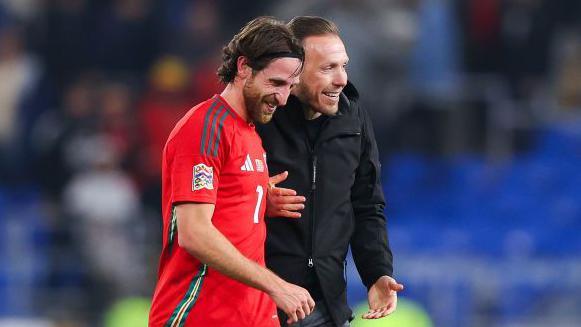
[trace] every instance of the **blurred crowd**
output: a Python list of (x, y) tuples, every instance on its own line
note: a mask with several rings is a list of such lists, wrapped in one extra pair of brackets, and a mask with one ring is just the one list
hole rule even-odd
[(4, 1), (0, 5), (0, 188), (6, 193), (20, 187), (36, 190), (48, 220), (48, 269), (37, 284), (37, 307), (30, 310), (67, 319), (97, 321), (102, 310), (115, 299), (132, 295), (150, 296), (160, 243), (160, 191), (161, 153), (167, 136), (179, 118), (194, 105), (220, 91), (215, 73), (225, 35), (231, 35), (256, 9), (252, 6), (238, 8), (212, 1), (151, 1), (145, 0), (99, 1), (71, 0), (33, 1)]
[[(167, 136), (179, 117), (197, 103), (222, 90), (215, 73), (220, 60), (220, 48), (248, 20), (258, 15), (273, 15), (285, 20), (297, 15), (322, 15), (337, 22), (350, 55), (349, 78), (360, 88), (363, 103), (373, 116), (380, 149), (385, 158), (394, 151), (417, 151), (442, 154), (475, 151), (503, 157), (527, 146), (530, 131), (540, 124), (581, 109), (581, 2), (572, 0), (380, 0), (252, 1), (248, 2), (197, 0), (7, 0), (0, 2), (0, 189), (7, 190), (24, 187), (36, 190), (47, 215), (50, 244), (48, 271), (37, 287), (44, 293), (35, 312), (93, 322), (112, 299), (133, 295), (150, 296), (160, 243), (160, 156)], [(70, 266), (77, 266), (81, 280), (74, 292), (62, 292), (71, 278)]]

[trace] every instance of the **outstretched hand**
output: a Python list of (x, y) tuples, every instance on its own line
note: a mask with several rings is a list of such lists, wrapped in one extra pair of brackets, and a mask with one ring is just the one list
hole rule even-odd
[(269, 183), (267, 195), (267, 201), (266, 216), (270, 217), (301, 218), (301, 213), (297, 211), (304, 209), (305, 196), (297, 196), (296, 191), (291, 189), (277, 187), (275, 186), (288, 178), (288, 172), (286, 171), (269, 178)]
[(394, 312), (397, 306), (397, 292), (402, 291), (405, 287), (390, 276), (381, 276), (369, 290), (368, 295), (369, 311), (361, 316), (364, 319), (375, 319), (382, 318)]

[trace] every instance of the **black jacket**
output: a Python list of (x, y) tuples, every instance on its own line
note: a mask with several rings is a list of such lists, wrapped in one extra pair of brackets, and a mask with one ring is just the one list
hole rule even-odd
[(288, 170), (289, 178), (278, 186), (296, 190), (299, 195), (303, 195), (307, 198), (301, 219), (267, 217), (266, 265), (287, 281), (305, 287), (310, 269), (314, 269), (319, 280), (324, 298), (335, 323), (342, 323), (351, 318), (352, 313), (346, 302), (345, 258), (350, 243), (356, 266), (367, 289), (382, 275), (392, 275), (392, 254), (388, 243), (384, 211), (385, 203), (380, 180), (380, 166), (377, 147), (369, 115), (358, 104), (358, 94), (354, 86), (349, 83), (341, 95), (338, 114), (325, 120), (312, 150), (307, 137), (303, 110), (297, 98), (291, 95), (286, 106), (278, 108), (271, 123), (258, 127), (266, 153), (270, 176)]

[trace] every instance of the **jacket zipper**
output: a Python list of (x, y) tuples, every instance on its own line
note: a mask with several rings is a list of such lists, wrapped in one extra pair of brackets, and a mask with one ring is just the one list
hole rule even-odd
[(321, 134), (329, 122), (329, 120), (334, 117), (330, 117), (323, 123), (320, 129), (313, 146), (312, 147), (310, 143), (307, 139), (307, 147), (310, 151), (312, 162), (311, 196), (310, 221), (310, 228), (311, 230), (309, 240), (310, 244), (309, 251), (309, 257), (306, 265), (310, 268), (314, 268), (314, 261), (313, 256), (315, 245), (315, 195), (317, 176), (317, 146), (321, 141)]
[(317, 166), (317, 157), (315, 153), (313, 156), (312, 163), (312, 167), (313, 171), (311, 187), (311, 191), (315, 192), (314, 191), (316, 188), (316, 184)]
[(310, 240), (310, 251), (307, 265), (310, 269), (314, 267), (314, 262), (313, 258), (315, 233), (315, 192), (316, 188), (317, 168), (317, 156), (313, 152), (312, 161), (312, 169), (311, 192), (311, 206), (310, 210), (311, 212), (310, 227), (311, 231)]

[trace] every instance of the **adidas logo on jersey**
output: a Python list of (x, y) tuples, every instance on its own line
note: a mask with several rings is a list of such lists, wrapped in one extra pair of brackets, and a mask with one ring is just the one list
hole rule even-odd
[(244, 164), (241, 167), (241, 171), (254, 171), (254, 168), (252, 164), (252, 160), (251, 160), (249, 155), (247, 154)]

